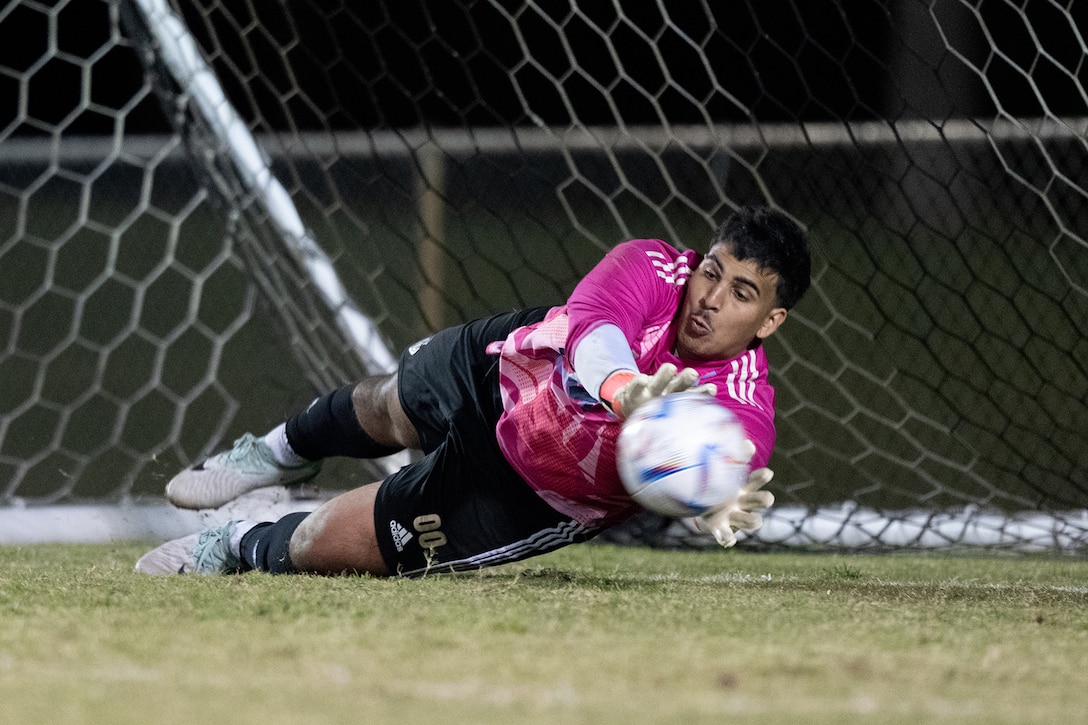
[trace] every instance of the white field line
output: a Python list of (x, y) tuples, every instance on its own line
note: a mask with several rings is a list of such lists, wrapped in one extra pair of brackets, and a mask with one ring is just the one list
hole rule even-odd
[[(843, 582), (858, 582), (870, 586), (900, 589), (936, 588), (961, 590), (982, 589), (998, 591), (1025, 588), (1035, 590), (1088, 595), (1088, 586), (1058, 585), (1035, 585), (1028, 583), (1020, 585), (1001, 583), (966, 581), (957, 579), (926, 581), (900, 581), (862, 575), (855, 579), (844, 579)], [(803, 584), (807, 581), (799, 577), (767, 574), (725, 573), (702, 576), (691, 579), (683, 575), (670, 573), (641, 576), (637, 574), (622, 575), (618, 577), (628, 581), (665, 582), (690, 580), (699, 583), (722, 584), (753, 584), (779, 582), (794, 584)]]

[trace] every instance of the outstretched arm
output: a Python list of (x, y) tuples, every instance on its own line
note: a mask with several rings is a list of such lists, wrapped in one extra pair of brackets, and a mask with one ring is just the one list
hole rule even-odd
[[(615, 325), (606, 323), (597, 327), (584, 337), (575, 352), (574, 367), (584, 388), (623, 419), (630, 416), (638, 406), (656, 397), (691, 389), (698, 379), (698, 373), (692, 369), (677, 370), (676, 365), (664, 364), (652, 375), (640, 373), (623, 332)], [(694, 391), (715, 395), (716, 387), (711, 384), (697, 387)]]

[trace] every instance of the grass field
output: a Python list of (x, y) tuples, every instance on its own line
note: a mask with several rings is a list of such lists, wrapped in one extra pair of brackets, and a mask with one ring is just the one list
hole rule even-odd
[(7, 723), (535, 723), (866, 722), (1083, 723), (1088, 709), (1088, 561), (1078, 559), (898, 555), (878, 556), (660, 551), (589, 544), (483, 573), (408, 580), (268, 576), (151, 578), (130, 572), (144, 546), (128, 544), (0, 547), (0, 721)]

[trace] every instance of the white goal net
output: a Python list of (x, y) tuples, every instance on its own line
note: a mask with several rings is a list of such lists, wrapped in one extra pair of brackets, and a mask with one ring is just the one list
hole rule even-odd
[[(701, 249), (717, 221), (741, 203), (782, 208), (808, 228), (816, 250), (813, 289), (768, 346), (779, 407), (773, 509), (764, 528), (743, 546), (833, 546), (854, 549), (963, 547), (1080, 552), (1088, 534), (1088, 7), (1053, 1), (971, 3), (949, 0), (692, 3), (467, 0), (335, 1), (20, 0), (0, 8), (0, 79), (8, 98), (0, 129), (0, 513), (82, 505), (113, 512), (158, 506), (169, 475), (248, 430), (260, 433), (326, 388), (392, 367), (401, 348), (442, 326), (517, 306), (558, 303), (606, 249), (628, 237), (654, 237)], [(701, 547), (708, 541), (648, 514), (612, 535), (617, 542)], [(324, 486), (350, 488), (380, 475), (392, 462), (334, 467)]]

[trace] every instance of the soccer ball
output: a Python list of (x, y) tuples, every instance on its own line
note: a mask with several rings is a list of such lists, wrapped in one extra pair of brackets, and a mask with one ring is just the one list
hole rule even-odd
[(645, 508), (670, 517), (681, 518), (701, 515), (733, 501), (746, 481), (750, 454), (744, 429), (733, 413), (708, 394), (682, 392), (654, 398), (638, 407), (624, 423), (617, 441), (617, 464), (622, 483), (633, 499)]

